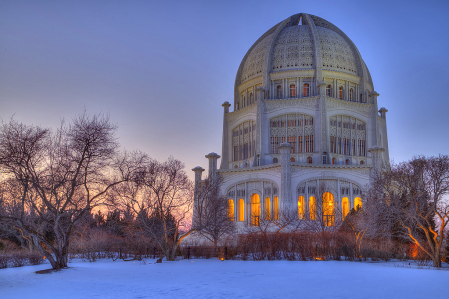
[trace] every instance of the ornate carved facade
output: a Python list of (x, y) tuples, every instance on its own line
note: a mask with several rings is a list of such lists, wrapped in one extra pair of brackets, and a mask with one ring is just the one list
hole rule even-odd
[[(377, 94), (368, 70), (356, 46), (339, 28), (327, 21), (315, 16), (302, 13), (292, 16), (274, 26), (259, 38), (244, 57), (237, 72), (234, 89), (234, 112), (229, 111), (230, 103), (224, 102), (223, 143), (220, 169), (216, 167), (219, 156), (213, 153), (206, 156), (210, 161), (209, 176), (220, 174), (223, 178), (222, 192), (229, 198), (232, 218), (242, 226), (257, 225), (253, 218), (275, 219), (283, 209), (295, 210), (298, 214), (298, 220), (316, 221), (315, 211), (319, 202), (326, 202), (333, 208), (325, 212), (331, 217), (337, 212), (345, 216), (352, 209), (363, 204), (363, 195), (370, 183), (370, 173), (389, 161), (385, 108), (378, 109)], [(196, 184), (201, 183), (201, 175), (196, 175)], [(333, 220), (329, 217), (328, 224), (333, 225)]]

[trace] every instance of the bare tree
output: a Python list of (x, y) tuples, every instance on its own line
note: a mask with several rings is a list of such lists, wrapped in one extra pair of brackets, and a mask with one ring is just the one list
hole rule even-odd
[(111, 187), (131, 179), (134, 171), (139, 165), (140, 157), (120, 154), (118, 150), (119, 146), (115, 137), (116, 126), (111, 124), (108, 118), (99, 115), (89, 116), (85, 113), (67, 124), (63, 121), (60, 128), (55, 132), (35, 126), (27, 126), (12, 119), (9, 123), (3, 123), (0, 129), (0, 170), (2, 174), (0, 185), (4, 198), (3, 204), (0, 208), (0, 221), (14, 227), (24, 235), (32, 238), (34, 244), (41, 253), (46, 256), (54, 269), (67, 268), (67, 259), (70, 237), (77, 222), (91, 209), (102, 204), (104, 199)]
[(371, 206), (378, 206), (381, 213), (376, 214), (382, 230), (382, 223), (391, 223), (391, 217), (398, 225), (398, 234), (406, 238), (416, 245), (431, 258), (435, 267), (441, 267), (441, 252), (444, 239), (444, 232), (449, 220), (449, 201), (447, 197), (449, 193), (449, 156), (441, 155), (437, 157), (418, 157), (408, 162), (395, 165), (377, 176), (368, 197)]
[(199, 229), (199, 233), (213, 243), (216, 250), (218, 243), (223, 237), (234, 234), (236, 231), (236, 226), (234, 220), (234, 207), (230, 205), (228, 199), (220, 194), (220, 188), (222, 180), (220, 176), (218, 174), (213, 178), (208, 178), (197, 185), (196, 192), (196, 196), (197, 204), (195, 214), (196, 221), (193, 225)]
[(356, 246), (356, 255), (361, 258), (361, 245), (364, 237), (367, 232), (370, 232), (370, 227), (371, 229), (370, 223), (368, 220), (368, 215), (363, 208), (358, 208), (357, 210), (353, 209), (345, 217), (343, 222), (343, 226), (347, 228), (351, 232), (354, 237)]
[(140, 227), (146, 235), (150, 237), (157, 243), (168, 261), (174, 261), (177, 249), (182, 240), (197, 229), (189, 225), (188, 220), (193, 204), (193, 184), (188, 178), (184, 170), (184, 164), (172, 157), (166, 161), (161, 163), (153, 159), (148, 161), (134, 182), (124, 184), (115, 189), (117, 195), (117, 203), (120, 203), (123, 208), (130, 208)]

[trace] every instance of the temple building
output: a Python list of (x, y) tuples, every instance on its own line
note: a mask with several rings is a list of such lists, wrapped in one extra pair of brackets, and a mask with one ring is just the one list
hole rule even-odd
[[(223, 180), (221, 191), (229, 200), (229, 216), (242, 227), (254, 226), (264, 219), (276, 219), (281, 211), (286, 209), (296, 211), (298, 218), (313, 221), (318, 217), (315, 213), (317, 202), (322, 199), (328, 208), (325, 212), (329, 225), (333, 225), (333, 218), (338, 214), (344, 217), (351, 209), (363, 205), (363, 195), (370, 183), (370, 174), (389, 163), (388, 144), (385, 108), (378, 109), (378, 96), (368, 69), (355, 45), (348, 36), (333, 24), (314, 15), (298, 13), (275, 25), (261, 36), (246, 53), (237, 72), (234, 89), (233, 112), (229, 102), (224, 102), (222, 154), (219, 169), (218, 164), (220, 156), (214, 152), (205, 156), (209, 159), (208, 177), (220, 174)], [(195, 167), (195, 184), (201, 183), (203, 168)]]

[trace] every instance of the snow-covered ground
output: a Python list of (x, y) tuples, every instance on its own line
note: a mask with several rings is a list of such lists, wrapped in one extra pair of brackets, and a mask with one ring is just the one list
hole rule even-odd
[(377, 298), (446, 298), (449, 292), (449, 270), (420, 269), (404, 267), (397, 267), (404, 262), (377, 263), (361, 262), (329, 261), (220, 261), (216, 259), (204, 260), (198, 259), (154, 264), (155, 260), (150, 259), (144, 264), (138, 261), (132, 262), (101, 260), (93, 263), (76, 260), (69, 264), (70, 268), (48, 274), (36, 274), (35, 271), (49, 268), (50, 264), (0, 269), (0, 298), (159, 298)]

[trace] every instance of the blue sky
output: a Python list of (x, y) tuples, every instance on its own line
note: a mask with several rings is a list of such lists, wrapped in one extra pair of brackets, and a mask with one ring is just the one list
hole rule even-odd
[(246, 52), (261, 35), (275, 24), (296, 13), (304, 12), (316, 15), (333, 23), (348, 35), (358, 48), (372, 75), (380, 107), (386, 107), (390, 157), (397, 162), (406, 160), (417, 154), (434, 155), (449, 153), (449, 138), (448, 127), (449, 97), (447, 91), (449, 76), (449, 25), (445, 18), (449, 12), (449, 1), (129, 1), (0, 1), (0, 117), (6, 121), (13, 115), (18, 121), (49, 127), (57, 127), (61, 118), (69, 119), (85, 110), (90, 113), (109, 113), (112, 122), (119, 124), (118, 137), (127, 150), (141, 149), (157, 160), (165, 160), (170, 154), (184, 162), (188, 170), (198, 165), (207, 167), (205, 155), (211, 151), (221, 153), (223, 101), (233, 102), (234, 81), (238, 67)]

